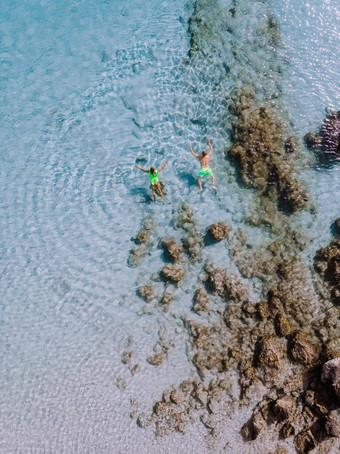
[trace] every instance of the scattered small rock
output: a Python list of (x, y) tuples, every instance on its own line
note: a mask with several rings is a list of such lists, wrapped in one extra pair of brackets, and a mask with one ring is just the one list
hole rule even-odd
[(162, 351), (160, 352), (155, 354), (155, 355), (148, 357), (147, 361), (152, 365), (155, 366), (159, 366), (163, 363), (166, 358), (166, 354)]

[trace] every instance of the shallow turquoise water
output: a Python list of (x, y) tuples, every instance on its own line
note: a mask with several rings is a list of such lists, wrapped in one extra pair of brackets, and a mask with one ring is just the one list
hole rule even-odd
[[(148, 281), (150, 273), (159, 271), (163, 263), (160, 250), (155, 247), (139, 269), (127, 268), (127, 256), (143, 217), (151, 211), (155, 213), (160, 236), (174, 233), (170, 223), (175, 208), (183, 201), (189, 201), (202, 229), (214, 221), (227, 220), (235, 228), (244, 225), (244, 218), (254, 194), (238, 186), (233, 169), (223, 156), (230, 126), (224, 114), (224, 98), (235, 85), (237, 76), (248, 54), (217, 89), (219, 61), (201, 68), (201, 76), (186, 63), (190, 42), (186, 27), (193, 5), (182, 0), (115, 2), (3, 2), (0, 27), (2, 75), (0, 81), (1, 93), (0, 242), (1, 341), (3, 345), (0, 412), (1, 452), (179, 452), (184, 440), (179, 435), (155, 441), (151, 431), (141, 431), (129, 417), (131, 396), (138, 396), (142, 407), (149, 409), (165, 387), (177, 383), (195, 373), (185, 354), (186, 333), (176, 315), (190, 310), (192, 289), (199, 269), (193, 268), (185, 285), (186, 295), (174, 303), (169, 315), (154, 312), (146, 317), (138, 314), (143, 305), (135, 293), (137, 286)], [(295, 0), (285, 0), (268, 6), (279, 18), (284, 46), (282, 56), (288, 63), (282, 79), (284, 103), (299, 137), (319, 126), (324, 116), (324, 107), (339, 109), (339, 32), (334, 2), (324, 2), (322, 7), (314, 0), (302, 5)], [(313, 251), (330, 240), (330, 222), (339, 216), (340, 177), (338, 165), (330, 169), (304, 168), (300, 170), (309, 187), (318, 210), (317, 215), (301, 214), (296, 221), (306, 227), (315, 239)], [(187, 143), (191, 140), (196, 151), (203, 148), (208, 135), (215, 148), (213, 161), (219, 189), (217, 198), (207, 187), (201, 199), (197, 193), (196, 176), (197, 164), (189, 154)], [(137, 157), (145, 157), (148, 164), (160, 165), (168, 158), (171, 162), (163, 173), (167, 186), (166, 205), (152, 205), (146, 176), (133, 168)], [(159, 329), (166, 329), (174, 344), (167, 362), (158, 370), (144, 362), (158, 337)], [(242, 22), (234, 36), (236, 42), (246, 41), (250, 28), (261, 20), (261, 4), (243, 1), (244, 10), (249, 10), (247, 24)], [(128, 336), (134, 336), (135, 362), (141, 364), (141, 372), (133, 377), (121, 363), (120, 356), (128, 342)], [(210, 452), (194, 427), (185, 435), (190, 442), (190, 452)], [(206, 257), (221, 265), (227, 262), (226, 250), (219, 248), (206, 248)], [(115, 387), (118, 376), (127, 382), (126, 392)], [(235, 452), (243, 452), (235, 435)], [(255, 238), (258, 233), (248, 228), (247, 233)]]

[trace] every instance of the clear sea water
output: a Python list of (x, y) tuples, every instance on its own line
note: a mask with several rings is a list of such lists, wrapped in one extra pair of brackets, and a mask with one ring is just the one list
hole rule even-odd
[[(150, 274), (158, 272), (163, 264), (161, 251), (155, 246), (139, 268), (128, 268), (127, 261), (133, 238), (147, 214), (154, 212), (158, 235), (179, 234), (173, 231), (171, 221), (174, 212), (182, 201), (190, 203), (201, 228), (220, 220), (231, 222), (233, 229), (242, 226), (253, 194), (236, 183), (233, 167), (222, 157), (228, 138), (223, 119), (223, 98), (214, 94), (212, 74), (204, 83), (186, 63), (190, 41), (187, 23), (193, 8), (192, 2), (183, 0), (43, 1), (28, 0), (24, 2), (3, 0), (1, 4), (0, 31), (1, 52), (0, 101), (1, 124), (0, 179), (0, 302), (1, 344), (0, 453), (201, 453), (212, 452), (206, 443), (201, 425), (189, 426), (186, 434), (155, 439), (152, 428), (140, 429), (130, 417), (132, 396), (139, 401), (139, 411), (148, 411), (166, 388), (193, 376), (195, 372), (185, 353), (187, 335), (179, 316), (190, 311), (191, 297), (199, 268), (192, 268), (181, 295), (166, 314), (154, 308), (146, 315), (139, 314), (144, 304), (136, 295), (136, 287), (150, 281)], [(339, 109), (340, 40), (338, 4), (333, 0), (316, 1), (274, 0), (267, 6), (279, 19), (287, 64), (283, 80), (283, 99), (299, 138), (309, 131), (318, 129), (325, 115), (325, 108)], [(302, 213), (295, 220), (315, 240), (305, 259), (331, 240), (330, 224), (340, 213), (340, 166), (320, 170), (314, 165), (299, 169), (317, 208), (317, 215)], [(213, 164), (219, 190), (216, 198), (207, 186), (201, 199), (196, 184), (197, 163), (190, 156), (187, 145), (190, 140), (197, 151), (205, 146), (206, 137), (210, 137), (214, 146)], [(133, 168), (137, 158), (144, 158), (144, 166), (160, 165), (168, 158), (170, 162), (163, 175), (167, 186), (165, 206), (152, 204), (146, 175)], [(146, 363), (161, 330), (173, 344), (166, 362), (157, 369)], [(133, 376), (121, 360), (121, 354), (131, 345), (134, 352), (133, 364), (140, 364), (141, 371)], [(228, 266), (226, 250), (210, 247), (203, 254), (219, 265)], [(261, 19), (262, 9), (250, 6), (258, 3), (244, 0), (244, 8), (249, 7), (248, 27)], [(244, 452), (239, 434), (232, 432), (233, 452)], [(239, 36), (246, 36), (249, 30), (240, 23)], [(228, 8), (230, 1), (221, 0), (221, 4)], [(230, 90), (236, 84), (231, 75)]]

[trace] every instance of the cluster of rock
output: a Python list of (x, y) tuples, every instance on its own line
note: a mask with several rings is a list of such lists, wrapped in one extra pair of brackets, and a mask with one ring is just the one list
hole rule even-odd
[(135, 267), (139, 265), (147, 254), (154, 242), (155, 229), (155, 225), (154, 216), (151, 214), (144, 219), (143, 224), (141, 229), (133, 239), (135, 243), (135, 247), (130, 251), (128, 259), (128, 265), (131, 267)]
[[(300, 254), (308, 242), (302, 232), (292, 229), (288, 215), (298, 212), (306, 205), (309, 195), (296, 178), (293, 161), (298, 159), (298, 146), (276, 114), (278, 83), (271, 84), (270, 78), (253, 83), (250, 76), (252, 61), (247, 60), (245, 75), (240, 75), (240, 86), (247, 87), (236, 91), (229, 108), (234, 120), (232, 143), (227, 155), (236, 163), (240, 178), (244, 185), (255, 189), (260, 201), (258, 213), (248, 221), (253, 226), (271, 225), (271, 234), (278, 235), (263, 248), (250, 245), (241, 230), (231, 233), (228, 223), (220, 222), (208, 227), (204, 238), (199, 230), (192, 210), (187, 203), (181, 206), (173, 228), (185, 231), (179, 240), (172, 236), (163, 238), (160, 243), (168, 262), (160, 271), (165, 289), (158, 302), (167, 311), (174, 297), (170, 289), (185, 279), (192, 264), (203, 264), (198, 283), (192, 296), (193, 312), (182, 318), (189, 336), (188, 355), (197, 371), (197, 379), (185, 381), (178, 386), (166, 391), (148, 415), (139, 415), (137, 422), (142, 427), (155, 423), (156, 434), (161, 436), (175, 431), (184, 432), (187, 425), (198, 417), (213, 437), (224, 437), (229, 417), (233, 417), (240, 407), (250, 406), (252, 415), (239, 430), (248, 443), (264, 442), (269, 433), (288, 448), (277, 446), (276, 454), (292, 452), (307, 453), (322, 443), (319, 452), (332, 452), (339, 447), (339, 344), (340, 322), (339, 313), (340, 243), (336, 240), (318, 252), (315, 261), (316, 283)], [(189, 26), (191, 40), (190, 60), (196, 63), (211, 57), (218, 53), (223, 54), (225, 45), (216, 34), (216, 24), (211, 15), (217, 16), (218, 23), (224, 31), (243, 11), (236, 0), (229, 11), (222, 11), (218, 1), (196, 0)], [(204, 246), (228, 239), (230, 258), (238, 272), (232, 274), (210, 262), (202, 263), (202, 250)], [(256, 48), (273, 50), (279, 43), (279, 30), (276, 18), (268, 16), (262, 30), (257, 30)], [(336, 115), (320, 135), (320, 144), (336, 146)], [(155, 352), (147, 360), (152, 365), (159, 366), (166, 360), (167, 346), (159, 344)], [(255, 300), (247, 281), (248, 277), (262, 284), (261, 296)], [(213, 71), (221, 76), (216, 87), (230, 69), (226, 61)], [(148, 284), (138, 291), (144, 299), (151, 301), (154, 294)], [(331, 316), (321, 322), (315, 316), (326, 311)], [(260, 87), (268, 87), (269, 96), (259, 96)], [(235, 48), (235, 60), (244, 55)], [(262, 59), (265, 64), (276, 59)], [(219, 39), (222, 46), (215, 45)]]
[(254, 96), (252, 92), (248, 90), (242, 94), (238, 92), (229, 108), (231, 112), (237, 119), (233, 126), (233, 144), (228, 152), (228, 156), (233, 159), (237, 166), (241, 179), (246, 186), (255, 188), (265, 195), (277, 200), (278, 205), (286, 207), (289, 211), (294, 212), (301, 210), (309, 199), (308, 193), (293, 176), (294, 170), (292, 163), (292, 158), (296, 153), (296, 144), (292, 138), (284, 139), (284, 127), (281, 121), (277, 120), (269, 107), (263, 107), (255, 108)]
[(321, 276), (328, 284), (330, 289), (331, 299), (336, 305), (340, 305), (340, 239), (336, 239), (327, 246), (323, 248), (318, 251), (315, 257), (314, 264), (316, 270)]
[(304, 139), (307, 146), (312, 149), (318, 152), (322, 152), (336, 157), (340, 157), (340, 111), (332, 111), (327, 113), (322, 125), (319, 133), (309, 132), (305, 135)]

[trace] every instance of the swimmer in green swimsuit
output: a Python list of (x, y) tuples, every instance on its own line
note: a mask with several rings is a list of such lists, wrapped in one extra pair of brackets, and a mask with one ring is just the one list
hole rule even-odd
[(191, 143), (189, 143), (190, 150), (192, 155), (199, 159), (201, 166), (201, 168), (199, 172), (198, 177), (199, 192), (203, 191), (202, 190), (202, 177), (207, 176), (211, 176), (213, 185), (213, 189), (216, 191), (215, 181), (215, 177), (212, 170), (209, 165), (210, 157), (212, 153), (213, 149), (209, 139), (207, 139), (207, 142), (209, 146), (209, 150), (207, 154), (204, 150), (201, 155), (194, 153)]
[(145, 169), (142, 168), (136, 165), (134, 167), (138, 168), (144, 172), (149, 173), (150, 179), (150, 183), (155, 203), (156, 203), (156, 192), (155, 188), (157, 187), (163, 203), (164, 203), (164, 199), (160, 183), (158, 177), (158, 173), (163, 170), (169, 161), (167, 160), (164, 165), (160, 168), (158, 169), (154, 169), (156, 168), (152, 166), (149, 170)]

